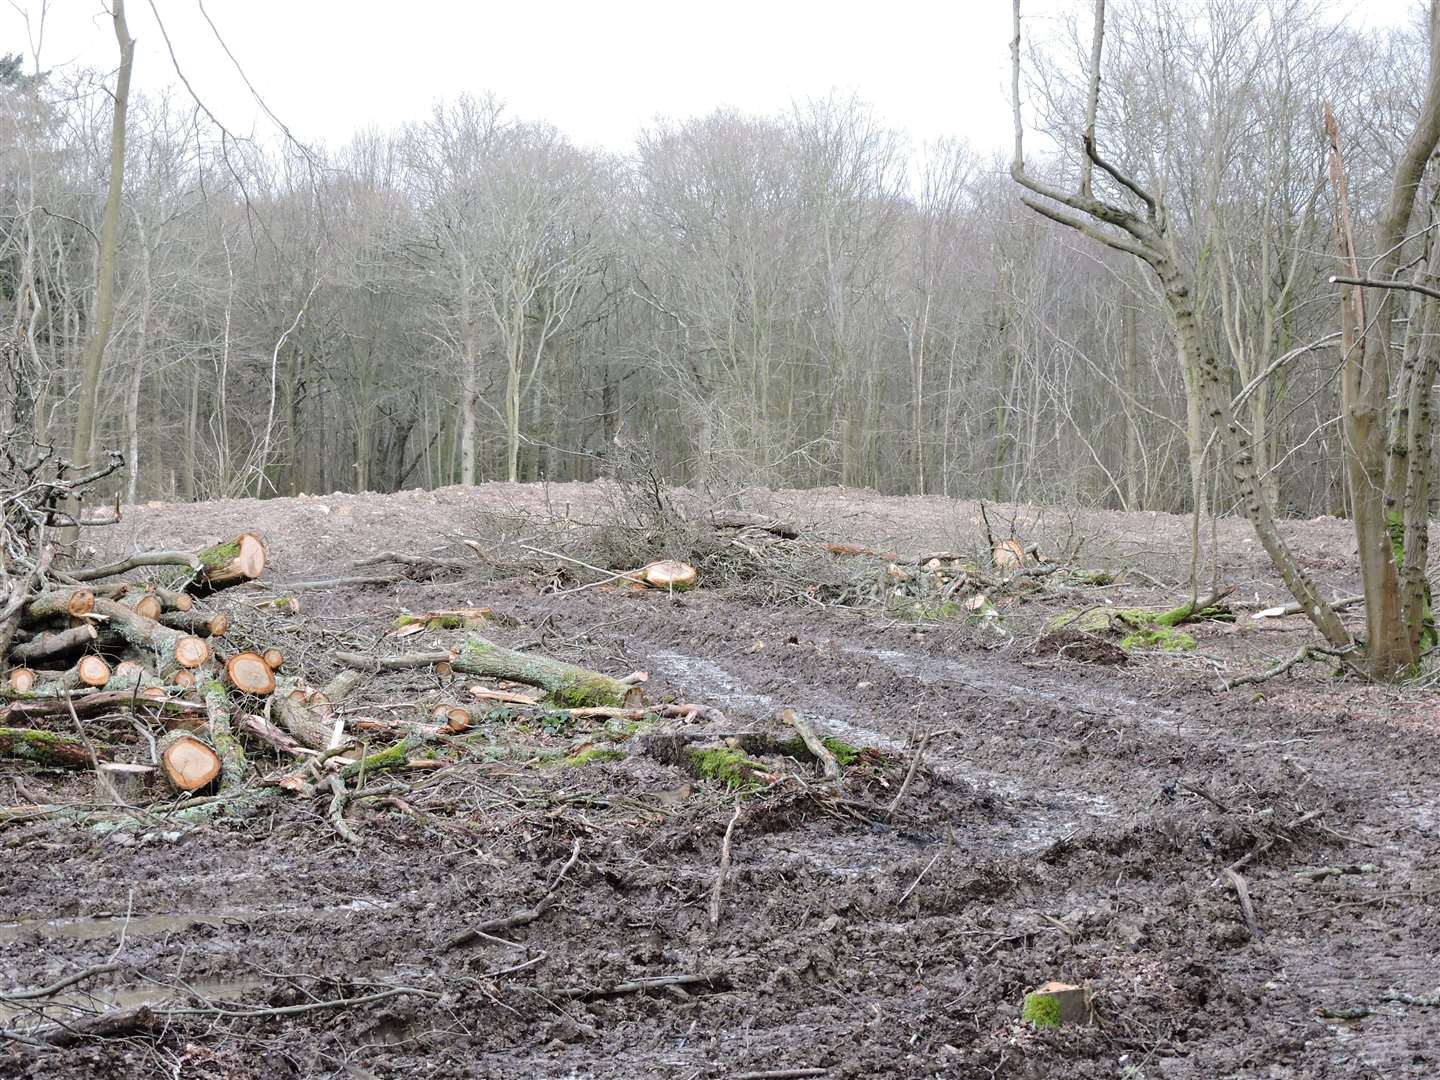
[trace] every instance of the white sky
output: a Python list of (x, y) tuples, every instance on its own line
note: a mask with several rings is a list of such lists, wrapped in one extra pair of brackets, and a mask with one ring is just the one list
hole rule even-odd
[[(338, 145), (367, 124), (387, 128), (424, 117), (434, 102), (463, 91), (496, 93), (516, 116), (550, 120), (577, 142), (622, 151), (656, 115), (684, 118), (728, 104), (750, 112), (775, 113), (799, 98), (855, 92), (889, 125), (907, 132), (915, 144), (943, 135), (964, 136), (980, 151), (1003, 150), (1009, 138), (1007, 87), (1011, 0), (710, 0), (530, 0), (205, 0), (206, 9), (262, 97), (299, 138)], [(271, 129), (200, 15), (197, 0), (155, 0), (186, 76), (230, 130), (270, 137)], [(117, 60), (111, 23), (101, 0), (50, 0), (40, 61), (47, 69), (75, 62), (112, 70)], [(145, 91), (177, 83), (148, 0), (127, 0), (127, 17), (137, 45), (135, 85)], [(42, 0), (9, 0), (0, 10), (0, 51), (27, 51), (25, 24), (17, 9), (28, 11), (35, 29)], [(1415, 0), (1348, 0), (1352, 18), (1387, 23), (1405, 18)], [(1026, 12), (1069, 10), (1081, 0), (1028, 0)]]

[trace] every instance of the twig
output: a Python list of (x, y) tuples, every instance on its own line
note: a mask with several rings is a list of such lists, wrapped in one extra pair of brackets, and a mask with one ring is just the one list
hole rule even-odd
[(926, 732), (922, 737), (912, 758), (910, 766), (900, 788), (887, 810), (887, 817), (893, 819), (899, 806), (915, 777), (929, 742), (934, 738), (950, 734), (950, 730), (934, 732)]
[(813, 1067), (811, 1068), (792, 1068), (763, 1071), (749, 1071), (741, 1073), (732, 1074), (729, 1080), (798, 1080), (826, 1075), (830, 1070), (823, 1068)]
[(106, 974), (119, 970), (119, 963), (107, 963), (89, 967), (83, 970), (63, 978), (47, 986), (32, 990), (16, 990), (0, 994), (0, 1000), (12, 1002), (33, 1000), (51, 996), (77, 983), (99, 975)]
[(1243, 876), (1234, 870), (1227, 868), (1224, 872), (1227, 879), (1235, 890), (1244, 919), (1251, 936), (1256, 940), (1263, 940), (1264, 936), (1258, 925), (1246, 882)]
[(723, 838), (719, 866), (710, 901), (709, 918), (711, 929), (717, 928), (720, 920), (722, 891), (727, 878), (731, 862), (733, 832), (741, 814), (741, 804), (737, 801), (734, 812), (726, 828)]
[(357, 845), (360, 841), (357, 835), (344, 820), (344, 810), (349, 798), (349, 794), (342, 779), (338, 773), (332, 773), (329, 778), (329, 785), (332, 795), (327, 816), (336, 832), (343, 839), (349, 843)]
[(807, 749), (820, 763), (826, 781), (838, 781), (841, 777), (841, 768), (835, 756), (826, 746), (811, 722), (792, 709), (786, 707), (781, 714), (781, 719), (797, 731)]
[(562, 998), (585, 1000), (622, 995), (673, 986), (725, 984), (722, 976), (694, 974), (678, 974), (642, 978), (603, 988), (569, 988), (550, 991), (551, 996)]
[(939, 851), (923, 869), (901, 896), (897, 902), (897, 907), (903, 907), (905, 902), (939, 859), (941, 853)]
[(559, 871), (545, 894), (534, 907), (518, 911), (502, 918), (487, 921), (473, 928), (468, 928), (452, 936), (446, 944), (445, 949), (450, 950), (466, 945), (481, 936), (489, 936), (499, 931), (527, 925), (542, 917), (554, 904), (556, 893), (569, 871), (577, 861), (580, 850), (580, 839), (576, 837), (569, 858)]

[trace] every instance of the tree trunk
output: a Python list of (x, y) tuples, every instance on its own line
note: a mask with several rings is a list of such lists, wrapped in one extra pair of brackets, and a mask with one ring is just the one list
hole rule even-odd
[(77, 467), (83, 467), (90, 459), (93, 449), (103, 364), (113, 324), (114, 308), (114, 282), (118, 228), (124, 181), (126, 117), (135, 45), (128, 33), (123, 0), (111, 0), (112, 19), (120, 57), (112, 117), (109, 182), (97, 259), (97, 293), (96, 320), (86, 352), (78, 389), (78, 409), (74, 434), (72, 460)]

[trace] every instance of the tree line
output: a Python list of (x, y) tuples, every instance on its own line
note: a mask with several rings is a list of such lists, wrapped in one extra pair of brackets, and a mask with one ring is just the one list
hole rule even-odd
[[(124, 498), (194, 499), (598, 476), (616, 446), (642, 446), (676, 482), (868, 487), (890, 492), (1163, 510), (1230, 507), (1241, 494), (1215, 442), (1198, 364), (1178, 359), (1174, 305), (1140, 258), (1025, 207), (1007, 155), (979, 153), (960, 137), (917, 148), (855, 98), (810, 100), (774, 116), (725, 111), (652, 124), (623, 155), (579, 146), (546, 122), (516, 117), (493, 95), (460, 96), (398, 130), (362, 132), (342, 145), (260, 144), (225, 131), (188, 95), (129, 95), (108, 304), (103, 270), (115, 111), (115, 72), (40, 70), (15, 55), (0, 66), (0, 286), (6, 425), (56, 445), (122, 449)], [(1025, 167), (1044, 184), (1091, 183), (1074, 118), (1100, 124), (1117, 169), (1164, 201), (1168, 254), (1187, 270), (1197, 334), (1224, 361), (1225, 395), (1251, 443), (1260, 493), (1283, 514), (1347, 513), (1336, 252), (1323, 106), (1329, 103), (1346, 138), (1350, 209), (1362, 252), (1383, 219), (1390, 178), (1421, 109), (1429, 42), (1423, 26), (1357, 30), (1317, 0), (1131, 1), (1109, 5), (1100, 80), (1091, 93), (1088, 16), (1029, 29), (1018, 100), (1031, 135)], [(1440, 189), (1427, 176), (1406, 260), (1426, 260)], [(85, 365), (100, 353), (93, 416), (86, 417)], [(1419, 333), (1399, 311), (1389, 333)]]

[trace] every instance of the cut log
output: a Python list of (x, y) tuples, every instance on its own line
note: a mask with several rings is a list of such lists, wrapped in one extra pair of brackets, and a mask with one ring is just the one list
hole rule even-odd
[(99, 656), (89, 655), (81, 658), (68, 670), (36, 681), (33, 688), (40, 692), (54, 692), (88, 688), (96, 689), (105, 687), (111, 677), (110, 666)]
[(449, 663), (457, 673), (521, 682), (546, 689), (555, 703), (567, 707), (636, 705), (643, 699), (640, 689), (606, 675), (565, 662), (506, 649), (478, 636), (471, 636), (465, 640), (456, 652), (437, 652), (375, 658), (353, 653), (336, 653), (336, 659), (347, 666), (366, 671), (401, 670)]
[(281, 650), (274, 648), (268, 648), (261, 654), (264, 661), (273, 671), (278, 671), (283, 667), (284, 661), (284, 654)]
[(254, 533), (243, 533), (233, 539), (195, 554), (201, 566), (184, 590), (194, 595), (204, 595), (260, 577), (266, 564), (266, 548), (262, 539)]
[(29, 624), (55, 618), (81, 618), (94, 608), (95, 595), (89, 588), (77, 587), (73, 588), (49, 590), (40, 594), (25, 607), (22, 622)]
[(302, 746), (318, 750), (328, 749), (334, 727), (330, 702), (324, 693), (308, 687), (300, 680), (285, 680), (271, 699), (271, 717)]
[(682, 562), (671, 560), (660, 560), (649, 564), (626, 576), (636, 582), (639, 587), (679, 590), (691, 588), (696, 584), (698, 575), (694, 567)]
[(7, 680), (9, 689), (17, 693), (27, 693), (33, 689), (37, 681), (36, 671), (25, 667), (15, 667), (8, 673)]
[(196, 683), (194, 672), (188, 669), (178, 668), (170, 674), (170, 681), (172, 685), (188, 689), (193, 688)]
[(0, 711), (0, 724), (53, 716), (68, 717), (72, 710), (80, 717), (94, 716), (134, 706), (138, 709), (155, 712), (162, 716), (188, 717), (205, 715), (204, 705), (199, 702), (170, 697), (163, 688), (158, 686), (139, 689), (107, 690), (32, 697), (10, 701)]
[(162, 613), (157, 620), (164, 626), (199, 637), (223, 637), (228, 631), (230, 620), (228, 614), (221, 612), (209, 614), (193, 610), (183, 611), (175, 610)]
[(442, 703), (434, 707), (431, 713), (431, 719), (451, 733), (458, 733), (466, 730), (471, 726), (472, 720), (471, 714), (466, 708)]
[(99, 763), (96, 772), (96, 786), (98, 799), (118, 805), (130, 805), (145, 801), (146, 794), (155, 781), (157, 770), (150, 765), (112, 762)]
[(117, 682), (126, 681), (132, 682), (137, 678), (145, 673), (143, 667), (134, 660), (121, 660), (115, 667), (111, 678)]
[(91, 764), (90, 753), (85, 744), (75, 737), (26, 728), (0, 727), (0, 757), (19, 759), (38, 765), (56, 768), (89, 768)]
[(161, 602), (166, 612), (188, 612), (192, 610), (194, 603), (194, 599), (189, 593), (167, 589), (161, 589), (157, 588), (154, 592)]
[(261, 655), (251, 652), (242, 652), (230, 657), (225, 664), (225, 676), (227, 684), (239, 692), (261, 696), (272, 694), (276, 687), (274, 671)]
[(222, 766), (220, 757), (212, 748), (195, 736), (187, 733), (175, 732), (167, 736), (161, 741), (159, 755), (161, 766), (168, 780), (177, 791), (194, 792), (205, 788), (219, 776)]
[(87, 622), (69, 629), (52, 633), (39, 634), (27, 643), (11, 648), (10, 658), (27, 663), (50, 660), (83, 650), (97, 640), (96, 626)]
[(236, 729), (281, 751), (299, 756), (312, 756), (318, 751), (304, 746), (290, 735), (262, 717), (251, 714), (241, 714), (236, 720), (235, 725)]
[(143, 617), (116, 601), (96, 599), (95, 614), (105, 617), (107, 633), (116, 635), (132, 647), (157, 656), (159, 660), (157, 668), (162, 675), (167, 674), (176, 667), (198, 668), (210, 658), (210, 649), (205, 640), (164, 626), (153, 620)]
[(740, 530), (745, 529), (759, 529), (784, 539), (796, 540), (799, 535), (799, 528), (794, 524), (753, 512), (719, 510), (710, 512), (710, 523), (716, 529)]
[(143, 617), (153, 620), (158, 620), (163, 612), (163, 604), (154, 594), (144, 593), (127, 597), (125, 603), (134, 611)]
[(247, 770), (243, 747), (233, 732), (231, 706), (223, 688), (213, 677), (205, 682), (204, 700), (207, 713), (207, 725), (211, 743), (221, 762), (221, 778), (220, 787), (222, 791), (232, 791), (243, 785)]

